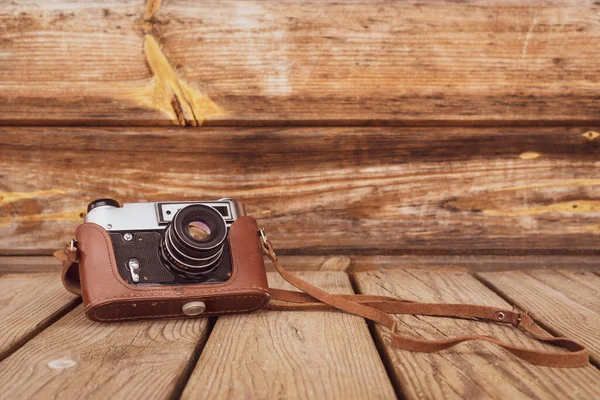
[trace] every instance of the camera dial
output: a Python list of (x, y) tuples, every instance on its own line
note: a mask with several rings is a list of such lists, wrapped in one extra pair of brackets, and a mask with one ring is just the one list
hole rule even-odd
[(87, 211), (88, 213), (92, 210), (99, 207), (106, 206), (116, 207), (116, 208), (120, 207), (120, 204), (116, 200), (108, 198), (103, 198), (101, 199), (97, 199), (88, 204)]

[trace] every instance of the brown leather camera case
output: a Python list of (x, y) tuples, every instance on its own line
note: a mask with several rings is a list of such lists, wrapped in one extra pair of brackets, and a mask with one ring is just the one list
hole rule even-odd
[[(227, 282), (216, 284), (199, 284), (147, 286), (130, 285), (122, 279), (117, 270), (113, 248), (108, 232), (95, 223), (83, 223), (76, 231), (79, 259), (79, 279), (86, 315), (91, 319), (97, 321), (113, 321), (150, 318), (188, 317), (183, 311), (183, 306), (193, 301), (202, 301), (207, 308), (199, 316), (219, 315), (223, 314), (247, 312), (264, 307), (269, 302), (269, 293), (262, 253), (257, 233), (257, 222), (252, 218), (244, 215), (234, 222), (230, 229), (228, 240), (230, 245), (232, 264), (232, 276)], [(63, 278), (66, 288), (77, 288), (77, 264), (66, 270)]]
[[(571, 339), (551, 336), (541, 329), (529, 315), (518, 311), (501, 309), (492, 306), (463, 304), (423, 303), (383, 296), (367, 295), (341, 295), (328, 293), (291, 274), (280, 265), (273, 248), (261, 229), (262, 242), (258, 238), (256, 220), (245, 216), (237, 219), (228, 232), (233, 267), (232, 276), (227, 282), (219, 284), (207, 284), (144, 286), (132, 286), (122, 280), (117, 270), (110, 236), (101, 226), (86, 222), (77, 229), (78, 247), (71, 246), (54, 254), (63, 261), (63, 283), (70, 292), (82, 294), (87, 318), (98, 321), (113, 321), (149, 318), (189, 317), (183, 311), (184, 306), (192, 302), (203, 302), (206, 307), (200, 316), (247, 312), (264, 307), (278, 311), (338, 309), (374, 321), (390, 329), (392, 346), (401, 349), (422, 352), (434, 352), (447, 349), (465, 341), (482, 340), (498, 345), (518, 357), (533, 364), (554, 367), (580, 367), (588, 365), (589, 353), (585, 346)], [(501, 341), (491, 336), (472, 335), (432, 340), (403, 336), (397, 332), (397, 322), (390, 314), (426, 315), (473, 319), (513, 325), (527, 332), (536, 339), (571, 351), (551, 352), (534, 348), (525, 348)], [(279, 274), (302, 292), (268, 288), (261, 250), (270, 258)]]

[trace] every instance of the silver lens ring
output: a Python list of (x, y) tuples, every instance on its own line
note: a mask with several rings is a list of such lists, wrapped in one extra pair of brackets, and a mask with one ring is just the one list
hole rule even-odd
[(173, 256), (173, 254), (169, 248), (169, 246), (165, 246), (167, 251), (171, 257), (176, 263), (184, 266), (193, 270), (202, 270), (206, 269), (211, 270), (215, 263), (215, 262), (220, 261), (219, 260), (223, 254), (223, 249), (219, 250), (216, 255), (215, 253), (214, 259), (207, 263), (206, 265), (200, 266), (191, 265), (179, 260), (177, 257)]
[(218, 261), (223, 253), (223, 247), (214, 255), (206, 259), (209, 261), (205, 264), (200, 266), (196, 266), (183, 262), (179, 258), (174, 255), (169, 245), (169, 241), (165, 241), (166, 245), (165, 248), (173, 260), (180, 264), (184, 266), (192, 269), (197, 270), (211, 269), (216, 261)]
[(213, 268), (209, 268), (205, 270), (201, 271), (194, 270), (187, 267), (187, 264), (183, 264), (172, 256), (164, 246), (160, 246), (160, 251), (161, 255), (166, 262), (165, 267), (171, 271), (175, 275), (182, 277), (186, 279), (199, 279), (213, 271)]
[[(167, 246), (169, 251), (174, 258), (178, 259), (179, 258), (175, 257), (171, 249), (174, 249), (177, 253), (186, 258), (197, 261), (202, 261), (211, 260), (215, 257), (213, 256), (215, 255), (204, 258), (197, 258), (184, 254), (176, 248), (172, 240), (171, 231), (170, 233), (171, 226), (169, 226), (165, 234), (167, 236), (168, 240)], [(217, 253), (222, 253), (222, 247), (219, 252)], [(169, 245), (170, 242), (170, 247)]]

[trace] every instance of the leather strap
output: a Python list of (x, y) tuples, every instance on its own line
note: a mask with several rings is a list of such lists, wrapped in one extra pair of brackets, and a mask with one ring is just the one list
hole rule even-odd
[(62, 272), (61, 276), (64, 287), (70, 292), (79, 296), (81, 296), (81, 292), (78, 262), (78, 252), (76, 248), (71, 248), (67, 245), (64, 250), (56, 250), (53, 255), (57, 258), (62, 261)]
[[(315, 310), (338, 309), (376, 322), (391, 330), (391, 345), (400, 349), (421, 352), (435, 352), (447, 349), (465, 341), (476, 340), (487, 341), (503, 348), (520, 359), (536, 365), (554, 367), (585, 367), (589, 362), (588, 352), (585, 346), (571, 339), (551, 336), (538, 327), (530, 316), (524, 313), (487, 306), (463, 304), (451, 304), (423, 303), (383, 296), (363, 295), (340, 295), (328, 293), (291, 274), (280, 265), (270, 242), (263, 236), (262, 245), (264, 253), (268, 256), (279, 273), (284, 279), (305, 293), (270, 288), (271, 300), (268, 306), (269, 310)], [(551, 352), (525, 348), (503, 342), (491, 336), (471, 335), (438, 340), (427, 340), (399, 335), (397, 331), (397, 322), (388, 314), (427, 315), (480, 320), (501, 323), (510, 324), (525, 331), (537, 340), (566, 349), (569, 352)]]
[[(279, 273), (284, 279), (303, 292), (299, 292), (269, 288), (271, 299), (267, 309), (279, 311), (306, 310), (341, 310), (376, 322), (391, 330), (391, 344), (400, 349), (421, 352), (435, 352), (447, 349), (465, 341), (476, 340), (487, 341), (503, 348), (520, 359), (536, 365), (554, 367), (580, 367), (588, 365), (589, 357), (587, 348), (574, 340), (551, 336), (538, 327), (530, 316), (525, 313), (479, 305), (424, 303), (384, 296), (370, 295), (342, 295), (328, 293), (297, 277), (284, 269), (278, 261), (270, 241), (262, 234), (261, 246)], [(423, 315), (471, 319), (508, 324), (521, 329), (540, 341), (566, 349), (569, 352), (550, 352), (524, 348), (503, 342), (491, 336), (471, 335), (439, 340), (427, 340), (403, 336), (397, 333), (397, 323), (389, 314)], [(63, 262), (62, 278), (65, 288), (74, 294), (81, 295), (78, 266), (77, 249), (67, 247), (53, 254)]]

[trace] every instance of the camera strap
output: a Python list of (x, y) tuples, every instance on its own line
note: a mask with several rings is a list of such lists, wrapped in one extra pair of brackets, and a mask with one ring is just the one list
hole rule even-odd
[[(266, 309), (278, 311), (327, 310), (339, 310), (362, 317), (382, 325), (391, 331), (391, 346), (404, 350), (429, 353), (444, 350), (466, 341), (479, 340), (488, 342), (503, 348), (515, 356), (534, 365), (565, 368), (586, 366), (589, 362), (589, 354), (585, 346), (571, 339), (551, 336), (539, 327), (527, 313), (481, 305), (430, 303), (424, 303), (385, 296), (356, 294), (346, 295), (328, 293), (297, 277), (283, 268), (277, 258), (271, 243), (261, 227), (259, 233), (261, 246), (264, 253), (271, 261), (281, 276), (302, 292), (269, 288), (270, 300)], [(421, 315), (479, 320), (511, 325), (524, 331), (537, 340), (562, 348), (560, 352), (545, 351), (521, 347), (503, 342), (491, 336), (469, 335), (437, 340), (429, 340), (399, 335), (398, 330), (398, 322), (389, 314)], [(63, 262), (63, 272), (62, 277), (64, 285), (70, 292), (81, 296), (78, 266), (78, 251), (73, 241), (63, 250), (56, 251), (54, 255)]]
[[(283, 278), (302, 292), (275, 289), (269, 288), (271, 299), (267, 309), (279, 311), (306, 310), (327, 310), (336, 309), (368, 319), (384, 326), (391, 331), (391, 345), (399, 349), (427, 353), (445, 350), (465, 341), (480, 340), (488, 342), (503, 348), (517, 357), (534, 365), (565, 368), (586, 366), (589, 362), (588, 350), (585, 346), (571, 339), (551, 336), (540, 328), (528, 314), (489, 306), (462, 304), (424, 303), (384, 296), (368, 295), (344, 295), (328, 293), (293, 275), (281, 266), (269, 241), (261, 228), (260, 233), (263, 252), (269, 257), (276, 269)], [(491, 336), (471, 335), (438, 340), (428, 340), (399, 335), (398, 330), (398, 323), (390, 314), (420, 315), (469, 319), (509, 324), (526, 332), (537, 340), (568, 350), (568, 352), (553, 352), (521, 347), (503, 342)]]

